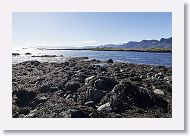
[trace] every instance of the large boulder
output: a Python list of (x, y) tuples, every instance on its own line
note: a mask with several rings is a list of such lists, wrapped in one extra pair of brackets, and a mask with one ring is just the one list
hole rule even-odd
[(98, 77), (94, 82), (94, 88), (96, 89), (108, 91), (111, 91), (113, 88), (117, 83), (114, 79), (112, 79), (105, 77)]
[(133, 106), (144, 109), (149, 110), (147, 109), (151, 109), (158, 108), (167, 109), (168, 103), (168, 102), (160, 97), (154, 93), (144, 88), (135, 86), (129, 82), (123, 82), (114, 87), (111, 93), (112, 93), (110, 101), (111, 101), (111, 106), (114, 112), (119, 113), (123, 112)]

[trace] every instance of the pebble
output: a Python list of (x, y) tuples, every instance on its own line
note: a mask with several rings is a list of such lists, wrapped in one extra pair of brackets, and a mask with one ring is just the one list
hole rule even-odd
[(156, 89), (155, 88), (154, 93), (162, 95), (164, 95), (164, 92), (160, 89)]
[(96, 110), (101, 111), (105, 111), (109, 112), (113, 110), (112, 109), (110, 103), (109, 102), (104, 104), (97, 108), (99, 109)]

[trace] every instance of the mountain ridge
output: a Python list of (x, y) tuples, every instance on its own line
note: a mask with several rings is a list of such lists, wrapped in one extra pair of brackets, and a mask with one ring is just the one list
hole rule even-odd
[(159, 40), (143, 40), (139, 42), (135, 41), (131, 41), (126, 43), (120, 44), (109, 44), (97, 46), (97, 47), (102, 48), (121, 48), (136, 49), (143, 49), (158, 48), (167, 48), (171, 49), (172, 47), (172, 37), (168, 38), (162, 38)]

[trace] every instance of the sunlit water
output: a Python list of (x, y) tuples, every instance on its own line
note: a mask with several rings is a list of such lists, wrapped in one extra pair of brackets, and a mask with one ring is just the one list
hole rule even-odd
[[(120, 62), (132, 63), (137, 64), (147, 64), (154, 65), (171, 66), (172, 64), (172, 53), (157, 53), (143, 52), (123, 51), (100, 51), (80, 50), (47, 50), (29, 49), (13, 49), (12, 53), (18, 53), (21, 55), (17, 56), (13, 56), (12, 58), (12, 62), (13, 64), (18, 63), (25, 61), (32, 60), (37, 60), (43, 62), (63, 62), (69, 58), (72, 57), (88, 57), (91, 59), (105, 60), (112, 59), (115, 61)], [(32, 57), (30, 56), (35, 55), (41, 56), (42, 55), (55, 55), (59, 57), (50, 57), (52, 58), (44, 57)], [(30, 52), (32, 55), (28, 55), (25, 55), (26, 52)]]

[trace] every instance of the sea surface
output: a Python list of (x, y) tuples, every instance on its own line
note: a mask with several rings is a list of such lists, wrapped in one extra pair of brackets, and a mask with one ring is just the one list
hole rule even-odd
[[(16, 48), (18, 49), (12, 49), (12, 53), (18, 53), (21, 55), (17, 56), (12, 56), (12, 63), (14, 64), (19, 63), (24, 61), (33, 60), (37, 60), (43, 62), (63, 62), (67, 60), (68, 58), (73, 57), (89, 57), (89, 59), (105, 60), (112, 59), (116, 62), (132, 63), (137, 64), (160, 65), (158, 66), (172, 66), (172, 53), (162, 53), (144, 52), (124, 51), (100, 51), (80, 50), (41, 50), (33, 48), (24, 48), (20, 49)], [(51, 58), (45, 57), (31, 57), (34, 56), (40, 56), (43, 55), (55, 55), (59, 57), (49, 57)], [(24, 54), (28, 52), (32, 54), (33, 55), (26, 55)]]

